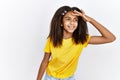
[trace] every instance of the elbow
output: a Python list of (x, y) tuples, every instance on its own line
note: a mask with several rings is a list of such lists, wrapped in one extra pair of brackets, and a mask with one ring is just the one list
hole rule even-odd
[(41, 65), (46, 67), (48, 65), (49, 61), (45, 61), (43, 60), (41, 64)]
[(46, 68), (48, 64), (48, 62), (42, 62), (41, 66), (44, 68)]
[(113, 41), (117, 40), (116, 39), (116, 37), (114, 35)]
[(110, 38), (109, 41), (110, 42), (112, 42), (116, 40), (116, 37), (114, 36)]

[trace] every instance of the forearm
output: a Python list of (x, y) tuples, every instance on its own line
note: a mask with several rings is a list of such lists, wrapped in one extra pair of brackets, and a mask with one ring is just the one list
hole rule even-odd
[(86, 13), (82, 10), (80, 11), (82, 12), (74, 11), (75, 15), (80, 16), (82, 17), (85, 22), (89, 22), (90, 23), (99, 31), (101, 35), (91, 36), (90, 41), (89, 39), (89, 44), (99, 44), (108, 43), (114, 41), (116, 39), (114, 35), (106, 28), (101, 24), (92, 18), (84, 14)]
[[(89, 17), (89, 22), (100, 32), (102, 37), (110, 40), (114, 40), (115, 38), (115, 36), (106, 28), (101, 24), (95, 20), (93, 18)], [(88, 16), (87, 15), (87, 17), (88, 17)]]
[(42, 80), (43, 75), (47, 66), (47, 63), (43, 62), (42, 62), (40, 67), (39, 70), (37, 78), (37, 80)]

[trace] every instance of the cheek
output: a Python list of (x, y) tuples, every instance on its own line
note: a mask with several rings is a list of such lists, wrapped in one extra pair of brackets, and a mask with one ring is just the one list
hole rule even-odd
[(75, 26), (77, 27), (78, 26), (78, 22), (74, 23)]
[(69, 22), (68, 21), (64, 21), (63, 24), (64, 26), (69, 24)]
[[(63, 25), (66, 26), (66, 25), (70, 25), (72, 23), (69, 21), (63, 21)], [(78, 22), (73, 22), (73, 24), (76, 28), (78, 26)]]

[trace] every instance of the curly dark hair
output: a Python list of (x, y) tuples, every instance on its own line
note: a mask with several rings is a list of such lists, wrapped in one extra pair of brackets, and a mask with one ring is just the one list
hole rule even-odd
[[(63, 27), (61, 27), (61, 25), (63, 22), (63, 18), (66, 13), (70, 11), (76, 10), (80, 12), (82, 11), (80, 9), (76, 7), (63, 6), (59, 8), (55, 13), (52, 19), (50, 26), (50, 32), (48, 37), (49, 37), (51, 42), (52, 42), (54, 47), (60, 47), (62, 45), (63, 35)], [(87, 23), (81, 18), (83, 17), (78, 16), (78, 24), (77, 28), (73, 33), (73, 34), (72, 38), (75, 43), (78, 44), (80, 43), (83, 44), (87, 41), (88, 33)]]

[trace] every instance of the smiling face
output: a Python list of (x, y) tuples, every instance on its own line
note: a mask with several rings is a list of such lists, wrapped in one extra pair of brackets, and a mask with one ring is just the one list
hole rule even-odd
[(72, 14), (74, 13), (72, 11), (68, 11), (70, 12), (67, 12), (63, 18), (63, 28), (64, 28), (63, 32), (64, 36), (66, 34), (72, 34), (76, 29), (78, 25), (78, 17)]

